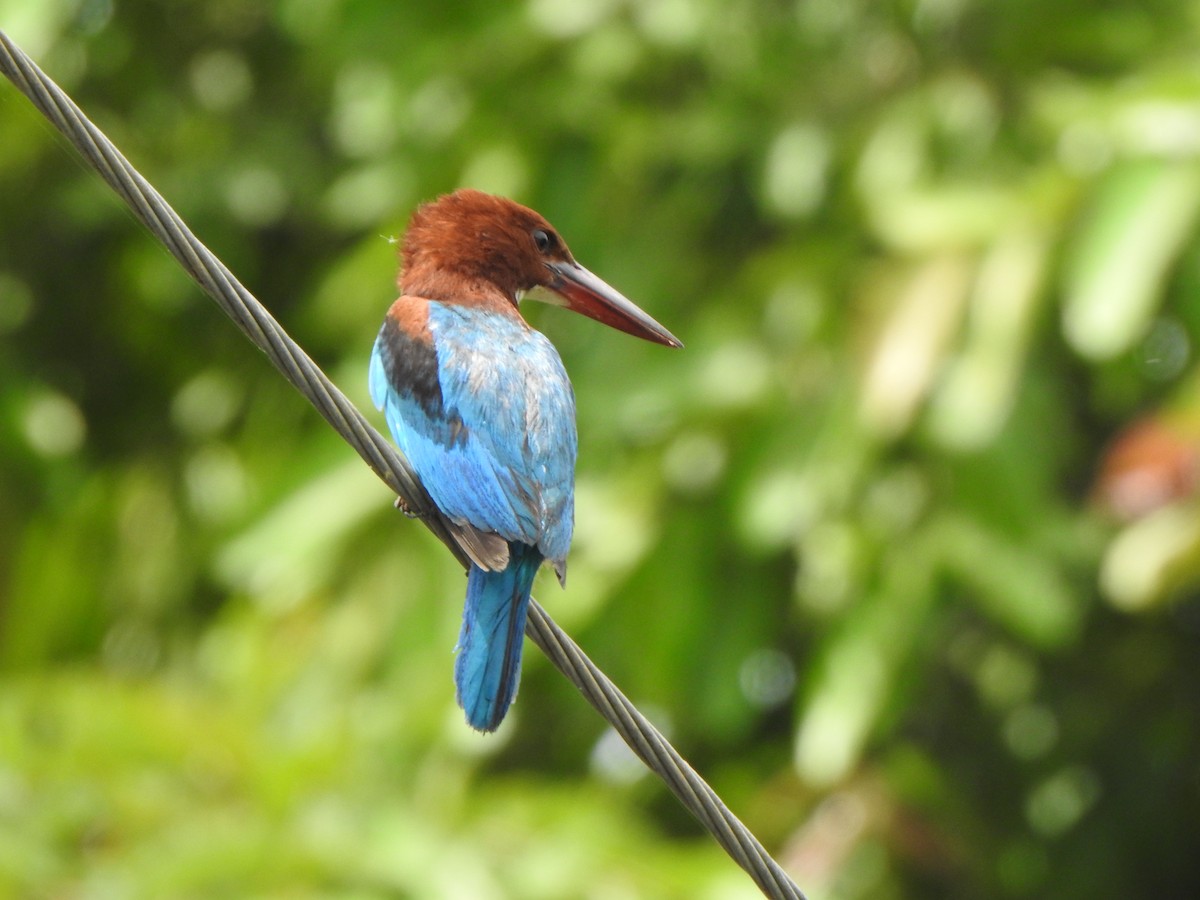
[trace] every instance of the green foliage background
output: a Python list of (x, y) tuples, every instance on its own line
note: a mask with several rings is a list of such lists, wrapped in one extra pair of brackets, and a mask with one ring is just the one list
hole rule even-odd
[[(582, 260), (680, 335), (688, 349), (672, 354), (551, 309), (526, 310), (559, 347), (577, 388), (581, 440), (577, 535), (566, 592), (545, 577), (536, 592), (554, 615), (674, 740), (814, 898), (1191, 896), (1200, 891), (1200, 708), (1195, 346), (1200, 282), (1200, 7), (1180, 0), (1137, 2), (537, 0), (516, 4), (314, 0), (115, 3), (102, 0), (0, 0), (0, 25), (59, 81), (347, 392), (366, 409), (365, 360), (393, 290), (395, 237), (416, 203), (463, 184), (510, 195), (546, 213)], [(9, 85), (0, 88), (0, 895), (19, 897), (744, 897), (755, 891), (532, 648), (511, 722), (491, 739), (469, 733), (454, 705), (451, 670), (464, 579), (442, 547), (391, 509), (388, 492), (246, 343)], [(1149, 433), (1098, 482), (1106, 445)]]

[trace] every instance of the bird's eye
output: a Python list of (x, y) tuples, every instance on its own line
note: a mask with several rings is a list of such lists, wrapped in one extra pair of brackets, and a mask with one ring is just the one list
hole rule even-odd
[(544, 229), (535, 229), (532, 233), (533, 240), (538, 251), (543, 254), (549, 252), (552, 246), (553, 242), (550, 235)]

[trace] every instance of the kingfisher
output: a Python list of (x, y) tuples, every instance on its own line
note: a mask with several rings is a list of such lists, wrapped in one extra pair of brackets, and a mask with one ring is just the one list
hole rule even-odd
[(563, 584), (572, 534), (577, 440), (573, 389), (559, 355), (549, 340), (526, 322), (517, 308), (524, 295), (571, 309), (629, 334), (670, 347), (683, 347), (678, 339), (614, 288), (576, 262), (561, 236), (542, 215), (511, 200), (463, 188), (417, 208), (402, 241), (398, 299), (390, 307), (373, 348), (369, 371), (370, 397), (386, 418), (391, 434), (440, 511), (450, 521), (469, 560), (465, 604), (454, 669), (457, 699), (469, 725), (480, 732), (493, 732), (504, 718), (518, 688), (524, 630), (534, 577), (545, 560), (550, 563)]

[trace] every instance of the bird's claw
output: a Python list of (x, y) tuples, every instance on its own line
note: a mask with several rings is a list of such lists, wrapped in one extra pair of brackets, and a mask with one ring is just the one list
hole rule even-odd
[(405, 516), (411, 519), (420, 519), (424, 517), (422, 513), (414, 510), (410, 507), (402, 496), (397, 496), (394, 502), (395, 508), (403, 512)]

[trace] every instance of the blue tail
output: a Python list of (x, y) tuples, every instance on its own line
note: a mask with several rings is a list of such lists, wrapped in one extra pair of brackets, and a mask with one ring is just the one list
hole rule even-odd
[(484, 732), (494, 731), (499, 725), (516, 694), (519, 680), (524, 629), (533, 580), (544, 557), (536, 548), (517, 542), (510, 542), (510, 564), (504, 571), (487, 572), (474, 565), (470, 567), (462, 627), (459, 638), (455, 672), (458, 700), (471, 727)]

